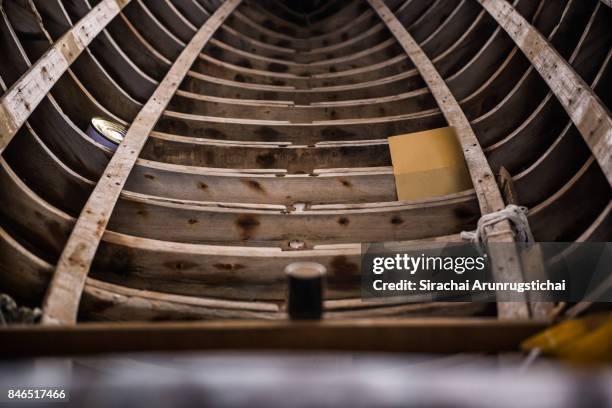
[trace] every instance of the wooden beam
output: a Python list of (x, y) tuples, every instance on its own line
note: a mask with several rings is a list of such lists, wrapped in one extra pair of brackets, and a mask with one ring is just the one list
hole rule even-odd
[(102, 236), (125, 183), (148, 137), (198, 55), (217, 29), (239, 4), (241, 0), (227, 0), (206, 22), (197, 32), (181, 53), (155, 91), (139, 113), (128, 130), (124, 140), (119, 146), (105, 170), (84, 207), (78, 219), (59, 260), (43, 304), (43, 324), (68, 324), (75, 323), (80, 299), (90, 267)]
[(58, 40), (50, 48), (0, 99), (0, 153), (2, 152), (28, 118), (32, 112), (81, 53), (90, 43), (120, 12), (131, 0), (104, 0), (97, 5)]
[[(612, 185), (612, 118), (610, 112), (585, 81), (555, 49), (552, 44), (515, 9), (510, 3), (504, 0), (478, 0), (484, 8), (499, 24), (522, 51), (553, 92), (588, 145), (610, 184)], [(609, 1), (603, 1), (609, 5)]]
[(493, 352), (517, 350), (521, 341), (546, 327), (544, 323), (533, 321), (501, 321), (489, 318), (377, 318), (370, 319), (307, 321), (300, 322), (282, 321), (240, 321), (117, 323), (85, 323), (74, 326), (11, 326), (0, 329), (0, 358), (12, 357), (62, 355), (81, 355), (98, 353), (195, 350), (308, 350), (410, 352), (430, 353)]
[[(539, 279), (543, 280), (547, 279), (545, 267), (543, 262), (544, 258), (541, 248), (537, 243), (531, 246), (522, 248), (521, 255), (522, 266), (526, 276), (532, 278), (532, 280)], [(502, 166), (499, 171), (499, 181), (505, 201), (509, 204), (521, 205), (514, 186), (512, 177), (506, 168)], [(555, 305), (554, 302), (543, 302), (539, 301), (530, 303), (531, 311), (534, 318), (545, 319), (550, 318)]]
[[(428, 56), (424, 52), (411, 35), (382, 0), (367, 0), (371, 5), (398, 41), (410, 58), (426, 83), (437, 102), (449, 125), (454, 127), (463, 150), (465, 158), (478, 199), (482, 215), (503, 209), (505, 204), (495, 178), (487, 160), (470, 124), (456, 99)], [(490, 246), (493, 273), (496, 280), (500, 282), (519, 282), (523, 280), (518, 254), (514, 251), (507, 250), (509, 246), (502, 249), (498, 246)], [(506, 302), (497, 304), (500, 318), (526, 318), (530, 315), (526, 302)], [(504, 243), (510, 244), (514, 242), (514, 235), (508, 220), (496, 224), (488, 230), (489, 242)]]

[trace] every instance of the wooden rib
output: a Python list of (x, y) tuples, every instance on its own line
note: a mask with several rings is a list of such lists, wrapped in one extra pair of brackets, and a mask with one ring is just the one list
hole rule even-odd
[[(289, 8), (281, 1), (264, 1), (263, 6), (272, 14), (276, 16), (293, 24), (298, 24), (306, 27), (309, 23), (307, 17), (307, 15), (295, 12)], [(273, 13), (272, 10), (276, 10)]]
[[(308, 80), (308, 78), (318, 81), (323, 81), (324, 83), (317, 86), (337, 85), (343, 83), (352, 83), (355, 81), (347, 81), (342, 79), (343, 76), (360, 74), (360, 79), (365, 72), (370, 76), (364, 79), (369, 80), (387, 77), (391, 74), (395, 74), (402, 72), (406, 75), (415, 72), (407, 61), (406, 55), (402, 53), (396, 57), (375, 65), (328, 74), (314, 74), (312, 71), (313, 66), (303, 65), (299, 66), (283, 61), (267, 61), (266, 64), (274, 62), (283, 65), (294, 73), (285, 75), (294, 75), (298, 72), (310, 72), (312, 77), (303, 77), (302, 82), (307, 82), (311, 87), (315, 85), (312, 80)], [(464, 45), (470, 40), (474, 40), (473, 36), (467, 36), (467, 34), (472, 32), (478, 36), (476, 29), (482, 21), (486, 13), (483, 9), (474, 23), (461, 38), (444, 51), (440, 50), (434, 51), (433, 54), (438, 56), (431, 59), (437, 66), (446, 68), (439, 68), (442, 75), (451, 67), (461, 63), (453, 55), (463, 56), (470, 48)], [(260, 74), (266, 73), (266, 67), (263, 61), (259, 61), (259, 57), (248, 53), (243, 55), (250, 61), (256, 63)], [(393, 72), (385, 74), (386, 70), (381, 68), (386, 67), (390, 63), (394, 64)], [(461, 78), (454, 78), (456, 83), (465, 87)], [(229, 59), (235, 64), (239, 62), (238, 57), (233, 57)], [(425, 51), (431, 47), (431, 43), (423, 45)], [(480, 37), (487, 38), (487, 33), (480, 32)], [(467, 73), (471, 74), (478, 70), (466, 70)], [(451, 80), (449, 78), (449, 87), (454, 88)], [(242, 75), (249, 77), (249, 71)], [(484, 47), (491, 50), (497, 48), (493, 47)], [(208, 65), (205, 66), (201, 64), (203, 68), (208, 69)], [(269, 73), (274, 79), (275, 73)], [(293, 80), (289, 78), (287, 80), (293, 84)], [(503, 54), (503, 50), (500, 51), (496, 54)], [(227, 47), (220, 43), (219, 46)], [(300, 68), (297, 71), (293, 68)], [(217, 63), (223, 63), (221, 60)], [(359, 82), (364, 81), (361, 78)], [(447, 33), (448, 29), (443, 32)]]
[[(502, 196), (482, 149), (465, 115), (457, 101), (429, 58), (382, 0), (367, 0), (385, 23), (409, 56), (432, 92), (450, 126), (454, 127), (464, 152), (465, 157), (476, 192), (482, 214), (486, 214), (500, 210), (505, 206)], [(499, 251), (492, 245), (491, 250), (491, 260), (493, 264), (493, 273), (496, 280), (503, 282), (522, 282), (522, 274), (517, 256), (506, 251)], [(530, 315), (526, 302), (498, 303), (498, 313), (500, 318), (526, 318)], [(513, 233), (508, 220), (497, 224), (489, 229), (490, 242), (497, 242), (514, 243)]]
[[(456, 96), (462, 100), (461, 105), (465, 113), (469, 118), (473, 118), (471, 125), (482, 146), (487, 146), (500, 139), (520, 125), (520, 120), (530, 111), (535, 108), (535, 103), (539, 97), (544, 97), (547, 90), (546, 84), (540, 80), (538, 75), (521, 53), (506, 36), (502, 29), (498, 28), (498, 38), (502, 41), (496, 45), (508, 50), (500, 52), (500, 55), (508, 55), (500, 66), (494, 65), (491, 71), (484, 66), (477, 63), (471, 65), (470, 70), (481, 71), (480, 78), (482, 88), (490, 90), (488, 99), (479, 101), (472, 95), (466, 98), (458, 97), (463, 93), (453, 86), (461, 83), (461, 77), (455, 77), (453, 81), (448, 79), (449, 86)], [(564, 18), (550, 22), (566, 27)], [(532, 18), (541, 20), (545, 17), (536, 12)], [(533, 94), (533, 98), (529, 97)]]
[[(534, 236), (543, 242), (564, 241), (574, 241), (582, 232), (582, 225), (591, 223), (601, 209), (607, 205), (610, 195), (610, 187), (592, 155), (581, 167), (572, 178), (557, 191), (541, 203), (530, 209), (529, 218)], [(588, 196), (588, 201), (583, 200)]]
[[(216, 58), (206, 54), (201, 54), (200, 59), (193, 70), (200, 73), (208, 72), (223, 79), (235, 78), (236, 74), (241, 74), (247, 82), (269, 84), (284, 82), (286, 85), (293, 86), (297, 88), (333, 86), (372, 81), (409, 71), (413, 68), (404, 54), (371, 65), (333, 73), (323, 73), (309, 72), (307, 66), (287, 65), (287, 73), (274, 72), (269, 70), (269, 62), (250, 58), (253, 54), (245, 55), (250, 59), (240, 59), (240, 54), (229, 55), (224, 51), (231, 51), (231, 49), (222, 50), (223, 55)], [(247, 60), (254, 68), (246, 68), (238, 65)], [(295, 74), (296, 69), (302, 73), (308, 73), (309, 76)]]
[[(137, 66), (119, 46), (116, 42), (114, 37), (108, 32), (109, 27), (106, 27), (96, 40), (91, 43), (89, 48), (99, 61), (102, 62), (112, 75), (116, 82), (130, 95), (141, 102), (146, 101), (154, 91), (157, 85), (157, 81), (150, 77)], [(71, 5), (79, 15), (85, 15), (92, 8), (88, 0), (82, 0), (82, 2), (73, 2)], [(121, 20), (118, 17), (116, 21)]]
[[(432, 53), (439, 56), (432, 58), (434, 63), (438, 66), (442, 75), (446, 75), (444, 73), (461, 62), (451, 54), (454, 53), (459, 57), (464, 56), (467, 50), (471, 49), (471, 47), (464, 46), (469, 42), (471, 46), (475, 36), (467, 36), (468, 33), (473, 32), (477, 39), (479, 37), (487, 38), (487, 34), (482, 32), (481, 31), (479, 36), (476, 29), (480, 20), (486, 20), (481, 17), (486, 16), (486, 12), (482, 10), (475, 22), (461, 38), (454, 43), (450, 48), (440, 54), (440, 50)], [(364, 71), (362, 67), (358, 70), (342, 71), (332, 74), (314, 75), (317, 77), (321, 76), (321, 78), (326, 77), (333, 78), (335, 83), (338, 76), (354, 72)], [(453, 82), (465, 88), (464, 82), (461, 78), (457, 78), (455, 74), (453, 77), (449, 78), (449, 87), (453, 88)], [(298, 72), (303, 71), (312, 71), (312, 66), (303, 65)], [(464, 72), (471, 75), (478, 70), (465, 69)], [(296, 68), (297, 66), (287, 63), (286, 64), (286, 68), (291, 69)], [(479, 61), (474, 61), (470, 62), (471, 67), (481, 62)], [(252, 62), (255, 56), (250, 55), (246, 57)], [(497, 49), (496, 47), (484, 47), (489, 50)], [(429, 44), (423, 46), (425, 51), (429, 48)], [(285, 63), (284, 61), (275, 61), (275, 62), (280, 64)], [(259, 69), (265, 69), (265, 66), (258, 66)], [(497, 52), (498, 55), (504, 53), (502, 48), (501, 52)], [(489, 55), (489, 60), (494, 59)], [(235, 64), (238, 60), (233, 60)], [(379, 67), (374, 67), (377, 71)], [(267, 62), (270, 63), (274, 61), (269, 61)]]
[(108, 30), (122, 51), (144, 72), (156, 81), (161, 80), (172, 63), (158, 51), (131, 22), (123, 12), (119, 17), (108, 26)]
[[(113, 214), (112, 228), (119, 232), (131, 234), (134, 230), (136, 235), (187, 242), (229, 243), (231, 239), (235, 244), (252, 246), (259, 241), (268, 246), (276, 244), (286, 245), (287, 240), (293, 237), (312, 244), (325, 243), (354, 242), (358, 240), (373, 240), (404, 239), (418, 231), (419, 236), (434, 236), (457, 232), (466, 227), (471, 227), (478, 213), (476, 201), (472, 191), (432, 200), (362, 204), (349, 204), (330, 206), (315, 205), (300, 211), (287, 214), (284, 206), (199, 202), (161, 198), (132, 193), (124, 190)], [(93, 183), (65, 170), (65, 175), (56, 172), (57, 177), (49, 178), (41, 174), (30, 177), (22, 173), (46, 198), (55, 197), (53, 201), (63, 208), (68, 207), (61, 200), (68, 199), (78, 207), (86, 198)], [(4, 181), (2, 197), (16, 201), (27, 191), (21, 186), (22, 193), (9, 190), (10, 183), (19, 189), (17, 177), (7, 169), (7, 174), (13, 181)], [(147, 232), (138, 231), (138, 224), (133, 221), (147, 214)], [(255, 229), (241, 229), (242, 220), (258, 223)], [(54, 192), (50, 191), (59, 183), (64, 184), (70, 192), (62, 197), (61, 186)], [(20, 217), (13, 211), (21, 206), (3, 212), (9, 218)], [(281, 222), (290, 235), (281, 234), (276, 226)], [(237, 236), (238, 230), (249, 235), (248, 243), (242, 234)], [(178, 227), (172, 232), (167, 230), (168, 224)], [(403, 228), (401, 224), (412, 225), (414, 229)], [(71, 227), (67, 225), (65, 231), (67, 236)], [(46, 161), (37, 155), (37, 161)], [(126, 215), (135, 210), (136, 214)]]
[(167, 29), (170, 32), (183, 41), (188, 41), (194, 35), (198, 28), (195, 26), (181, 14), (169, 0), (145, 0), (146, 7), (150, 10)]
[(85, 206), (62, 253), (43, 304), (44, 313), (43, 323), (75, 323), (81, 295), (90, 266), (113, 209), (125, 183), (150, 133), (202, 48), (231, 12), (237, 7), (241, 0), (227, 0), (199, 30), (181, 53), (156, 90), (130, 126), (123, 143), (119, 146)]
[[(86, 313), (108, 318), (109, 314), (119, 320), (124, 320), (130, 315), (136, 320), (145, 318), (149, 320), (167, 319), (167, 316), (172, 316), (176, 319), (185, 318), (210, 319), (215, 318), (236, 319), (281, 317), (279, 305), (269, 302), (247, 301), (238, 301), (210, 298), (183, 296), (166, 293), (128, 288), (90, 278), (87, 278), (83, 298), (83, 307)], [(8, 268), (0, 270), (0, 275), (20, 299), (29, 303), (37, 304), (49, 279), (53, 273), (53, 266), (28, 251), (0, 226), (0, 262)], [(11, 272), (19, 270), (18, 275)]]
[[(372, 305), (363, 302), (358, 298), (346, 299), (348, 294), (358, 295), (358, 285), (351, 291), (346, 286), (346, 268), (353, 264), (358, 268), (360, 244), (344, 245), (340, 248), (332, 246), (309, 251), (282, 251), (260, 248), (247, 248), (198, 246), (150, 240), (126, 236), (107, 231), (99, 265), (104, 274), (104, 281), (117, 268), (137, 278), (140, 272), (119, 266), (113, 262), (125, 251), (134, 252), (136, 263), (142, 266), (147, 276), (140, 285), (135, 282), (121, 281), (121, 286), (105, 283), (109, 290), (106, 295), (98, 296), (91, 290), (92, 278), (87, 278), (81, 312), (90, 317), (89, 311), (101, 318), (123, 320), (128, 319), (213, 318), (243, 318), (256, 317), (243, 313), (247, 310), (266, 310), (268, 303), (256, 302), (245, 302), (217, 299), (225, 297), (251, 299), (266, 299), (260, 291), (264, 288), (268, 295), (276, 291), (276, 299), (283, 299), (282, 278), (282, 265), (298, 260), (314, 260), (322, 262), (332, 271), (340, 267), (343, 272), (337, 287), (330, 281), (326, 293), (329, 298), (340, 297), (344, 299), (325, 301), (325, 309), (331, 311), (343, 311), (338, 317), (356, 317), (356, 313), (344, 313), (351, 309), (362, 309), (361, 315), (379, 316), (417, 313), (424, 308), (432, 309), (427, 314), (448, 315), (463, 315), (475, 312), (482, 306), (464, 307), (459, 303), (445, 304), (414, 304), (409, 300), (382, 305)], [(0, 265), (0, 280), (23, 300), (37, 304), (53, 271), (51, 265), (37, 258), (8, 235), (0, 228)], [(245, 287), (214, 284), (214, 276), (221, 271), (214, 272), (217, 266), (240, 265), (248, 266), (236, 275), (240, 282), (251, 285), (265, 285), (238, 296)], [(201, 274), (188, 271), (192, 278), (188, 284), (173, 283), (172, 271), (182, 274), (181, 260), (185, 257), (200, 265)], [(437, 237), (436, 242), (458, 242), (459, 236)], [(217, 309), (234, 309), (238, 311), (232, 315)], [(164, 293), (141, 290), (148, 288), (155, 290), (161, 288)], [(158, 280), (164, 276), (171, 277), (170, 281)], [(185, 297), (180, 294), (190, 294), (199, 298)], [(353, 278), (358, 282), (358, 269)], [(210, 286), (199, 284), (208, 281)], [(208, 295), (218, 298), (201, 298)], [(177, 290), (182, 286), (188, 291)]]
[(282, 31), (287, 26), (302, 38), (307, 38), (311, 47), (315, 48), (336, 42), (346, 33), (350, 36), (363, 30), (366, 25), (369, 26), (369, 21), (374, 15), (372, 10), (367, 10), (359, 16), (351, 21), (351, 24), (338, 27), (329, 32), (320, 34), (311, 31), (306, 24), (300, 25), (296, 24), (273, 15), (261, 4), (254, 2), (244, 9), (245, 14), (249, 14), (254, 19), (259, 20), (260, 24), (269, 18), (277, 21), (276, 25), (278, 29)]
[[(230, 202), (291, 205), (295, 203), (330, 204), (357, 202), (389, 202), (397, 199), (392, 167), (366, 167), (363, 171), (336, 169), (312, 170), (307, 174), (289, 174), (284, 170), (262, 170), (229, 168), (193, 167), (146, 160), (139, 158), (126, 183), (126, 190), (143, 194), (185, 200), (199, 201)], [(108, 161), (105, 157), (102, 161), (85, 150), (80, 150), (82, 157), (91, 156), (91, 161), (99, 161), (97, 176), (89, 177), (83, 166), (70, 166), (53, 153), (40, 139), (33, 129), (28, 128), (22, 137), (17, 137), (3, 155), (14, 170), (28, 180), (28, 185), (38, 191), (46, 191), (43, 195), (48, 201), (73, 214), (78, 214), (95, 184), (92, 179), (97, 180)], [(216, 150), (219, 146), (209, 145), (218, 157), (240, 156), (252, 150), (266, 152), (263, 148)], [(297, 161), (310, 159), (299, 154), (301, 149), (272, 149), (272, 155), (297, 150), (297, 154), (286, 159)], [(72, 180), (77, 181), (79, 192), (76, 196), (62, 187), (66, 181), (73, 187)], [(322, 152), (323, 158), (331, 156), (325, 152), (329, 149), (332, 157), (336, 149), (323, 148), (314, 148), (314, 153)], [(386, 145), (380, 145), (382, 153), (386, 153), (388, 149)], [(312, 154), (311, 159), (317, 159), (317, 154)], [(359, 157), (352, 159), (358, 165)], [(350, 165), (350, 155), (345, 164)], [(65, 142), (70, 143), (70, 135)], [(24, 161), (24, 156), (32, 158)]]
[[(484, 11), (483, 12), (484, 14)], [(486, 14), (486, 13), (485, 12), (485, 14)], [(588, 150), (588, 149), (587, 148), (587, 150)]]
[[(508, 47), (509, 55), (504, 64), (507, 68), (486, 82), (486, 87), (497, 90), (497, 95), (488, 102), (483, 108), (472, 102), (473, 107), (471, 111), (466, 110), (466, 104), (461, 104), (467, 116), (473, 118), (472, 126), (480, 141), (483, 146), (488, 146), (498, 141), (518, 126), (521, 120), (534, 109), (538, 100), (546, 95), (548, 88), (537, 72), (501, 28), (497, 27), (504, 47)], [(549, 24), (543, 24), (543, 28), (551, 40), (561, 46), (566, 42), (570, 44), (575, 42), (582, 31), (578, 26), (582, 27), (582, 23), (587, 24), (584, 18), (579, 22), (571, 16), (577, 13), (588, 17), (588, 10), (574, 10), (578, 7), (584, 8), (584, 2), (579, 6), (574, 6), (577, 2), (571, 1), (564, 7), (558, 2), (545, 8), (543, 1), (539, 8), (540, 11), (534, 17), (541, 22), (545, 19), (544, 9), (553, 14), (548, 16)], [(490, 19), (486, 11), (482, 10), (488, 19)], [(522, 75), (517, 75), (517, 71)]]
[(610, 184), (612, 184), (612, 118), (608, 110), (583, 79), (563, 57), (559, 54), (545, 37), (519, 14), (508, 2), (501, 0), (477, 0), (508, 34), (527, 57), (546, 82), (566, 111), (590, 148)]
[[(178, 294), (251, 299), (256, 298), (283, 299), (282, 270), (289, 263), (302, 260), (321, 262), (329, 268), (330, 276), (327, 296), (331, 298), (358, 296), (359, 263), (360, 244), (327, 245), (301, 251), (283, 251), (279, 248), (206, 245), (198, 245), (156, 240), (121, 234), (107, 229), (96, 256), (96, 276), (138, 289), (157, 289)], [(4, 161), (0, 159), (0, 201), (7, 202), (12, 199), (15, 205), (3, 207), (1, 211), (3, 219), (9, 220), (10, 229), (18, 234), (20, 240), (44, 259), (55, 262), (76, 220), (45, 201), (27, 187)], [(427, 242), (458, 242), (459, 236), (453, 235), (420, 240), (421, 245)], [(11, 252), (0, 249), (0, 254), (10, 256)], [(232, 282), (227, 281), (228, 271), (232, 271)], [(11, 273), (15, 270), (0, 268), (4, 273)], [(0, 282), (6, 283), (6, 279), (0, 275)], [(130, 261), (125, 263), (128, 252)], [(413, 245), (417, 242), (413, 241), (405, 244)]]
[(177, 131), (186, 132), (183, 136), (207, 136), (206, 130), (211, 128), (224, 133), (232, 140), (255, 141), (269, 141), (277, 139), (284, 141), (290, 139), (296, 143), (305, 144), (312, 144), (324, 141), (331, 141), (342, 139), (353, 141), (371, 139), (381, 134), (393, 135), (440, 127), (444, 125), (444, 120), (437, 109), (431, 109), (422, 113), (401, 115), (385, 117), (344, 120), (335, 120), (298, 124), (284, 123), (280, 121), (274, 121), (238, 119), (227, 118), (225, 122), (220, 118), (187, 115), (183, 114), (172, 120), (165, 113), (157, 128), (164, 132), (169, 133)]
[[(334, 204), (353, 202), (381, 202), (397, 200), (392, 167), (369, 167), (362, 171), (335, 169), (327, 169), (321, 174), (319, 169), (306, 174), (288, 174), (283, 170), (274, 171), (260, 170), (211, 168), (176, 165), (146, 160), (140, 158), (128, 178), (126, 189), (132, 192), (183, 200), (291, 205), (295, 203)], [(26, 137), (15, 138), (15, 148), (6, 149), (5, 156), (13, 168), (24, 169), (31, 185), (33, 180), (40, 180), (40, 185), (48, 190), (61, 184), (62, 178), (74, 172), (46, 147), (32, 129)], [(74, 213), (79, 213), (91, 190), (84, 190), (84, 195), (77, 200), (63, 198), (66, 193), (65, 189), (57, 187), (54, 194), (45, 196), (57, 198), (53, 202)], [(229, 149), (226, 154), (232, 152), (235, 157), (246, 149), (237, 150)], [(23, 156), (40, 157), (40, 160), (21, 160)], [(77, 167), (84, 185), (89, 183), (84, 181), (82, 167)], [(318, 151), (325, 153), (325, 149), (315, 149), (313, 159)], [(100, 164), (102, 171), (107, 161)], [(83, 151), (84, 158), (89, 153)]]
[(158, 52), (171, 61), (178, 57), (181, 51), (187, 44), (170, 32), (141, 0), (134, 0), (131, 6), (126, 8), (122, 14), (126, 16), (138, 29), (143, 37), (154, 46)]
[(309, 15), (309, 28), (318, 30), (327, 33), (335, 30), (340, 26), (348, 24), (355, 19), (361, 14), (362, 10), (360, 6), (364, 4), (360, 1), (353, 1), (348, 6), (337, 8), (336, 5), (343, 3), (346, 5), (346, 0), (341, 1), (329, 1), (330, 7), (326, 7), (321, 13), (316, 12)]
[(2, 97), (0, 101), (0, 152), (2, 152), (36, 107), (58, 80), (89, 44), (105, 27), (131, 0), (104, 0), (93, 9), (58, 40), (53, 45)]
[[(556, 179), (562, 179), (564, 174), (568, 173), (571, 166), (558, 166), (559, 162), (565, 164), (570, 157), (575, 164), (577, 158), (581, 157), (583, 150), (590, 156), (590, 150), (574, 127), (571, 131), (572, 136), (575, 132), (577, 137), (563, 137), (567, 132), (564, 128), (565, 123), (555, 118), (565, 117), (565, 112), (550, 90), (536, 108), (519, 126), (498, 142), (488, 147), (485, 152), (493, 168), (498, 168), (502, 165), (512, 174), (518, 174), (515, 178), (519, 185), (528, 179), (527, 185), (539, 185), (538, 192), (545, 194), (545, 190), (540, 187), (551, 184), (546, 182), (553, 173), (541, 172), (546, 180), (539, 181), (532, 179), (532, 172), (536, 174), (540, 171), (540, 164), (547, 161), (547, 155), (558, 157), (552, 162)], [(572, 65), (590, 85), (595, 92), (605, 86), (604, 75), (612, 57), (612, 50), (605, 54), (603, 45), (612, 38), (612, 31), (607, 37), (600, 35), (606, 24), (601, 12), (603, 5), (595, 10), (580, 42), (568, 60)], [(598, 56), (590, 51), (594, 49), (602, 49)], [(524, 206), (532, 207), (533, 202), (523, 201)], [(558, 153), (564, 151), (566, 155), (557, 156)], [(595, 28), (591, 25), (597, 20)], [(568, 117), (567, 123), (572, 124)], [(520, 180), (526, 175), (526, 180)]]
[[(486, 13), (483, 9), (483, 13), (485, 13), (486, 15)], [(434, 62), (435, 62), (435, 61), (434, 60)], [(441, 69), (441, 71), (442, 71), (442, 70)], [(587, 150), (588, 150), (588, 149), (587, 148)], [(79, 206), (79, 208), (80, 208), (80, 207)]]
[(201, 5), (194, 0), (177, 0), (173, 2), (176, 9), (196, 27), (204, 23), (205, 21), (210, 15)]
[[(259, 24), (248, 17), (238, 10), (227, 23), (229, 25), (233, 25), (240, 28), (241, 32), (254, 39), (262, 39), (271, 44), (274, 44), (280, 41), (284, 41), (282, 47), (298, 50), (307, 50), (309, 46), (308, 39), (295, 37), (280, 31), (271, 30)], [(287, 45), (283, 45), (286, 41)]]

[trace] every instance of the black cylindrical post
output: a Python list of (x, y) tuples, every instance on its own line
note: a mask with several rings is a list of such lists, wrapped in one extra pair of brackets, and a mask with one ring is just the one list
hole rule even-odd
[(285, 269), (288, 279), (288, 301), (287, 299), (289, 317), (294, 320), (321, 319), (323, 312), (323, 301), (324, 277), (326, 273), (326, 268), (322, 264), (311, 262), (296, 262), (288, 265)]

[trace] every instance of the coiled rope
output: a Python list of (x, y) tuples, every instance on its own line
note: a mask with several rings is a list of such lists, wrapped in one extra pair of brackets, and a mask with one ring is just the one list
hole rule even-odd
[(499, 211), (483, 215), (479, 220), (475, 231), (465, 231), (461, 232), (461, 238), (472, 242), (481, 245), (485, 244), (488, 240), (487, 229), (502, 221), (507, 220), (512, 224), (517, 241), (530, 243), (535, 241), (529, 226), (527, 215), (528, 208), (511, 204)]

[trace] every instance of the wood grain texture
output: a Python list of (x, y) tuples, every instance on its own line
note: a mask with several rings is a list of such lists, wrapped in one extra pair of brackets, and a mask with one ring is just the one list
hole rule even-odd
[[(471, 126), (459, 104), (428, 56), (424, 52), (419, 45), (382, 0), (367, 0), (392, 33), (408, 55), (423, 78), (437, 102), (449, 125), (454, 127), (461, 145), (477, 196), (482, 214), (486, 214), (501, 210), (505, 204), (495, 178)], [(500, 251), (498, 247), (492, 246), (490, 250), (494, 276), (497, 281), (506, 282), (517, 282), (522, 281), (522, 273), (517, 254), (512, 254), (507, 251)], [(522, 302), (498, 304), (499, 318), (526, 318), (530, 315), (527, 304)], [(489, 242), (503, 242), (510, 243), (514, 242), (514, 236), (509, 222), (505, 221), (495, 224), (488, 232)]]
[(155, 91), (139, 113), (129, 128), (124, 140), (115, 153), (93, 191), (78, 219), (60, 258), (43, 304), (43, 322), (49, 324), (68, 324), (76, 322), (79, 301), (90, 266), (109, 219), (126, 181), (148, 137), (164, 110), (199, 53), (217, 29), (239, 4), (241, 0), (227, 0), (198, 31), (181, 53)]
[(132, 351), (225, 350), (337, 350), (438, 353), (469, 352), (493, 352), (517, 350), (520, 342), (546, 327), (541, 322), (529, 321), (515, 321), (501, 322), (494, 319), (478, 318), (414, 318), (410, 319), (394, 318), (376, 318), (345, 321), (325, 320), (319, 322), (251, 321), (232, 322), (228, 321), (188, 323), (164, 323), (160, 322), (119, 324), (97, 323), (82, 324), (74, 327), (51, 327), (15, 326), (0, 330), (1, 356), (66, 355)]
[(526, 21), (508, 2), (501, 0), (478, 0), (485, 9), (503, 28), (522, 51), (550, 88), (564, 108), (590, 148), (609, 182), (612, 186), (612, 118), (609, 111), (585, 81), (538, 30)]
[(59, 39), (52, 46), (0, 99), (0, 152), (2, 152), (28, 118), (31, 113), (81, 53), (90, 43), (113, 19), (131, 0), (103, 0)]

